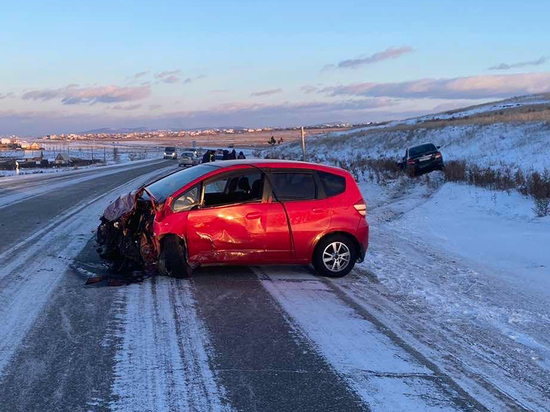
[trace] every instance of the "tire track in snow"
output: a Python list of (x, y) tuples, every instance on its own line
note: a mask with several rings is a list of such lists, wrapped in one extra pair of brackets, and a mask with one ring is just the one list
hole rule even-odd
[(127, 287), (124, 291), (126, 310), (119, 320), (122, 324), (119, 337), (122, 343), (116, 354), (115, 378), (112, 389), (116, 401), (112, 402), (112, 410), (121, 412), (148, 411), (230, 411), (231, 409), (224, 400), (224, 392), (209, 364), (210, 343), (204, 326), (198, 316), (190, 284), (184, 281), (162, 277), (157, 277), (148, 282)]
[(321, 280), (301, 270), (293, 271), (288, 268), (255, 268), (265, 287), (295, 322), (297, 327), (309, 338), (316, 349), (348, 383), (373, 411), (429, 411), (433, 410), (464, 411), (486, 410), (486, 408), (465, 392), (449, 378), (441, 373), (431, 364), (401, 342), (386, 328), (370, 316), (366, 317), (337, 294)]

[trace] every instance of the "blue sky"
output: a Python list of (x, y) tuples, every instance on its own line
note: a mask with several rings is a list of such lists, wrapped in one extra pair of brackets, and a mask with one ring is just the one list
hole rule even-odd
[(241, 125), (246, 126), (281, 126), (333, 121), (365, 121), (398, 118), (517, 95), (550, 91), (550, 26), (546, 23), (550, 10), (549, 1), (265, 1), (144, 2), (140, 1), (51, 2), (29, 1), (4, 3), (0, 17), (0, 134), (34, 135), (76, 131), (102, 127), (143, 126), (159, 128)]

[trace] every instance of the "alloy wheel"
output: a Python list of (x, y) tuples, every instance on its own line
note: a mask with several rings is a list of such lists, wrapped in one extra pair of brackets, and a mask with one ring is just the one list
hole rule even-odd
[(324, 265), (329, 271), (334, 272), (340, 272), (348, 266), (350, 262), (351, 254), (349, 249), (347, 245), (339, 241), (335, 241), (327, 245), (323, 252), (322, 260)]

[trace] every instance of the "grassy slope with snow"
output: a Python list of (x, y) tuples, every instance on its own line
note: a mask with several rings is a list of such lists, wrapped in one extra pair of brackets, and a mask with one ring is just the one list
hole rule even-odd
[[(498, 167), (506, 166), (526, 171), (550, 169), (550, 98), (543, 96), (529, 96), (524, 98), (478, 106), (462, 110), (427, 116), (400, 122), (392, 122), (384, 126), (369, 127), (325, 135), (307, 140), (308, 155), (314, 158), (330, 161), (349, 159), (372, 158), (393, 158), (398, 159), (403, 156), (407, 147), (429, 142), (440, 146), (445, 160), (463, 160), (483, 166)], [(273, 149), (267, 153), (274, 157), (301, 157), (301, 148), (298, 142)]]

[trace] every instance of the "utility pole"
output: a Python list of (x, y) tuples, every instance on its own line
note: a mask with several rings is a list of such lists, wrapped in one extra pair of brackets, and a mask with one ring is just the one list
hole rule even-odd
[(103, 145), (104, 151), (104, 164), (106, 164), (106, 148), (105, 144)]
[(303, 161), (306, 161), (306, 153), (305, 136), (304, 127), (301, 127), (301, 141), (303, 156)]

